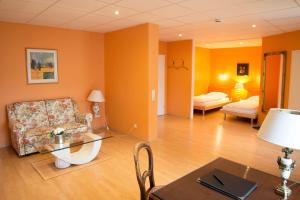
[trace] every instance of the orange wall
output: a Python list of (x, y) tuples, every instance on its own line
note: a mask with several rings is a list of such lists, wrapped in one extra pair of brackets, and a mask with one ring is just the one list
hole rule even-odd
[[(5, 106), (10, 103), (18, 101), (36, 100), (41, 99), (63, 97), (69, 96), (75, 99), (79, 104), (81, 111), (90, 111), (90, 103), (86, 99), (91, 89), (99, 88), (104, 92), (104, 49), (103, 34), (97, 33), (87, 32), (45, 27), (10, 23), (4, 23), (0, 22), (0, 31), (1, 35), (0, 40), (0, 89), (2, 94), (0, 100), (0, 147), (9, 145), (9, 137), (6, 116)], [(27, 84), (26, 73), (25, 48), (38, 48), (57, 49), (58, 53), (58, 69), (59, 83), (55, 84)], [(103, 124), (103, 118), (96, 120), (95, 124), (96, 128)], [(104, 109), (102, 109), (102, 116), (104, 116)]]
[[(193, 89), (192, 91), (193, 85), (194, 46), (192, 40), (183, 40), (185, 41), (168, 42), (167, 47), (167, 92), (167, 113), (173, 115), (181, 116), (186, 117), (191, 117), (191, 112)], [(189, 70), (181, 69), (177, 69), (171, 68), (174, 59), (177, 60), (183, 59), (185, 66)]]
[[(211, 77), (210, 82), (209, 91), (222, 91), (231, 94), (231, 91), (234, 87), (236, 81), (246, 81), (245, 86), (248, 91), (248, 96), (255, 95), (259, 95), (260, 81), (260, 76), (261, 62), (262, 52), (261, 47), (244, 47), (242, 48), (233, 48), (215, 49), (211, 49)], [(245, 77), (237, 76), (237, 63), (249, 63), (249, 76)], [(228, 80), (222, 80), (219, 78), (220, 74), (228, 74)]]
[[(265, 53), (277, 51), (287, 51), (287, 57), (286, 74), (285, 95), (285, 107), (288, 107), (289, 86), (290, 79), (291, 61), (291, 51), (294, 50), (299, 50), (300, 48), (300, 30), (296, 31), (287, 33), (265, 37), (263, 38), (262, 43), (262, 49), (263, 53)], [(259, 121), (261, 124), (265, 116), (265, 113), (260, 112), (259, 115)], [(261, 104), (259, 110), (261, 111)]]
[(160, 41), (159, 44), (159, 54), (166, 55), (167, 55), (167, 42)]
[[(156, 102), (151, 102), (151, 90), (154, 89), (157, 91), (157, 77), (158, 51), (158, 42), (159, 27), (152, 24), (144, 24), (137, 26), (128, 28), (112, 32), (105, 34), (105, 68), (106, 106), (106, 112), (109, 124), (112, 129), (131, 134), (142, 139), (151, 140), (155, 138), (157, 133), (156, 129), (157, 123), (157, 107)], [(136, 123), (138, 127), (134, 130), (133, 125)]]
[(197, 47), (195, 49), (195, 63), (194, 88), (194, 94), (195, 96), (203, 94), (208, 92), (208, 90), (210, 82), (210, 76), (211, 68), (210, 59), (211, 52), (210, 54), (210, 49)]

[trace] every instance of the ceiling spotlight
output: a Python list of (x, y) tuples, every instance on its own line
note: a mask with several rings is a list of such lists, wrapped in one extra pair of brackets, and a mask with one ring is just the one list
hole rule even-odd
[(183, 36), (180, 32), (178, 35), (178, 37), (182, 37)]
[(218, 23), (222, 22), (222, 19), (217, 18), (216, 17), (215, 22)]
[(253, 23), (252, 28), (256, 28), (256, 25), (254, 24)]
[(115, 15), (119, 15), (119, 11), (117, 9), (114, 13)]

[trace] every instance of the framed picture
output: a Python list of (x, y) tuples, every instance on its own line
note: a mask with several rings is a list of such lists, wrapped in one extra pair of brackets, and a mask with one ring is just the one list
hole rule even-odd
[(26, 49), (27, 67), (27, 79), (29, 84), (44, 83), (54, 83), (58, 82), (57, 58), (57, 50), (37, 49)]
[(237, 66), (237, 74), (238, 76), (242, 76), (249, 75), (249, 63), (238, 63)]

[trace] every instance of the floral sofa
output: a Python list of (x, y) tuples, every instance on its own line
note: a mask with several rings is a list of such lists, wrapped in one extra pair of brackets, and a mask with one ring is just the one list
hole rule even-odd
[(78, 112), (77, 104), (70, 98), (63, 98), (61, 99), (54, 99), (35, 101), (14, 103), (7, 106), (8, 118), (12, 145), (20, 157), (21, 156), (36, 152), (34, 145), (35, 143), (46, 139), (50, 139), (50, 132), (54, 129), (58, 127), (64, 128), (66, 134), (76, 134), (81, 135), (91, 128), (91, 123), (93, 118), (91, 113), (84, 114)]

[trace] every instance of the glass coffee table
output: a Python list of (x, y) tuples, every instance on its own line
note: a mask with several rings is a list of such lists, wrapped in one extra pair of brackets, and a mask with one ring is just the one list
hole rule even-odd
[[(55, 166), (58, 168), (68, 168), (71, 164), (78, 165), (85, 164), (93, 160), (98, 154), (100, 150), (103, 139), (104, 140), (112, 137), (112, 135), (105, 133), (101, 133), (97, 134), (89, 132), (82, 134), (75, 134), (66, 136), (63, 143), (56, 143), (54, 137), (46, 140), (42, 140), (34, 144), (34, 148), (39, 152), (43, 154), (46, 153), (50, 153), (56, 157), (55, 162)], [(71, 153), (71, 147), (81, 146), (80, 150)]]

